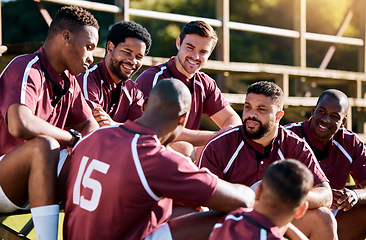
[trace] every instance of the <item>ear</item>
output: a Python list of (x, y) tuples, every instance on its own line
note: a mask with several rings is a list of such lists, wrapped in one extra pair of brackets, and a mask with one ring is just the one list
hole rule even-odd
[(142, 112), (144, 112), (147, 106), (148, 101), (148, 97), (147, 96), (144, 100), (142, 107), (141, 106)]
[(71, 32), (68, 30), (64, 30), (62, 33), (63, 40), (68, 43), (70, 42), (71, 36)]
[(107, 50), (106, 48), (107, 53), (111, 53), (114, 49), (114, 44), (110, 41), (108, 41), (107, 46)]
[(345, 126), (347, 121), (347, 117), (346, 115), (342, 121), (342, 126)]
[(300, 218), (304, 215), (308, 208), (309, 203), (307, 202), (309, 201), (304, 201), (304, 202), (296, 212), (295, 211), (294, 217), (295, 219), (299, 219)]
[(263, 185), (260, 183), (256, 189), (255, 194), (255, 201), (258, 201), (260, 198), (263, 191)]
[(178, 123), (179, 125), (184, 127), (186, 122), (187, 113), (185, 113), (179, 117), (179, 122)]
[(282, 110), (281, 110), (277, 112), (276, 115), (276, 120), (279, 122), (284, 115), (284, 111)]
[(312, 117), (316, 109), (316, 107), (315, 105), (312, 109), (311, 115)]
[(178, 36), (176, 40), (176, 46), (179, 51), (181, 46), (180, 43), (180, 37)]

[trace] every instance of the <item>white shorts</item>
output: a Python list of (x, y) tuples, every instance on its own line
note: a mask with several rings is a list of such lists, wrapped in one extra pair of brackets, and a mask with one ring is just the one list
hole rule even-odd
[[(0, 185), (0, 212), (7, 213), (9, 213), (19, 209), (23, 210), (27, 210), (31, 208), (30, 207), (29, 203), (25, 204), (25, 205), (20, 207), (11, 202), (5, 194)], [(66, 149), (60, 151), (58, 168), (57, 171), (57, 176), (58, 176), (66, 159), (66, 158), (68, 155), (68, 153)], [(1, 155), (3, 156), (0, 156), (0, 161), (2, 160), (5, 155)]]
[(59, 156), (59, 160), (57, 170), (57, 177), (58, 177), (61, 171), (66, 159), (68, 155), (68, 153), (66, 149), (62, 149), (64, 150), (61, 150)]
[(146, 240), (172, 240), (172, 237), (168, 223), (164, 223), (158, 227), (151, 233), (144, 239)]
[[(19, 209), (25, 210), (29, 209), (29, 205), (28, 203), (21, 207), (17, 206), (10, 201), (7, 197), (3, 191), (3, 190), (0, 185), (0, 212), (7, 213), (9, 213)], [(0, 156), (0, 162), (4, 157), (6, 155), (1, 155), (3, 156)]]

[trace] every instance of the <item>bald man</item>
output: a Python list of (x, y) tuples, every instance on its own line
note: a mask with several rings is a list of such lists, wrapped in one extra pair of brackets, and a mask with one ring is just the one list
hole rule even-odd
[[(287, 160), (280, 160), (273, 163), (266, 171), (263, 176), (262, 182), (256, 190), (255, 201), (253, 209), (241, 208), (230, 213), (223, 218), (220, 222), (216, 224), (210, 237), (210, 240), (221, 239), (232, 240), (239, 239), (243, 240), (270, 239), (283, 239), (285, 233), (288, 228), (293, 226), (290, 223), (293, 218), (300, 218), (306, 211), (309, 203), (305, 200), (306, 196), (313, 185), (313, 176), (309, 169), (303, 164), (296, 160), (289, 159)], [(288, 231), (286, 235), (286, 239), (293, 239), (291, 235), (292, 231)], [(306, 239), (305, 234), (300, 237)]]
[[(293, 123), (286, 126), (286, 128), (291, 130), (307, 141), (315, 154), (323, 170), (330, 182), (333, 194), (332, 210), (336, 210), (336, 218), (338, 225), (338, 231), (339, 239), (366, 239), (366, 233), (366, 196), (366, 149), (364, 144), (355, 133), (345, 128), (349, 106), (348, 97), (341, 91), (334, 89), (330, 89), (323, 92), (320, 96), (315, 107), (313, 107), (312, 116), (306, 122)], [(345, 188), (349, 173), (355, 181), (357, 189)]]
[[(101, 128), (96, 130), (77, 144), (73, 150), (72, 155), (66, 162), (61, 174), (60, 182), (65, 183), (66, 194), (64, 232), (65, 236), (69, 239), (143, 239), (148, 236), (148, 239), (178, 239), (186, 239), (190, 230), (194, 237), (189, 239), (207, 239), (214, 222), (204, 230), (194, 231), (204, 223), (199, 221), (193, 228), (180, 220), (172, 223), (172, 229), (166, 223), (154, 231), (160, 225), (168, 221), (172, 211), (172, 200), (194, 208), (203, 205), (218, 211), (228, 212), (242, 206), (251, 206), (254, 200), (254, 192), (248, 187), (223, 181), (203, 169), (199, 169), (187, 158), (165, 147), (179, 135), (186, 124), (191, 104), (190, 90), (180, 81), (175, 79), (163, 79), (152, 90), (145, 110), (141, 118), (134, 122), (128, 120), (121, 125)], [(187, 233), (178, 226), (186, 226)]]

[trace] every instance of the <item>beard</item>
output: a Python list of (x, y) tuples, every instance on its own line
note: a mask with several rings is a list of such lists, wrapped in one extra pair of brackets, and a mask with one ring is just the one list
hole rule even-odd
[[(185, 65), (185, 61), (186, 59), (182, 57), (178, 54), (177, 59), (179, 62), (182, 68), (189, 74), (194, 74), (200, 70), (202, 66), (200, 65), (199, 65), (195, 68), (192, 69)], [(194, 61), (192, 60), (191, 60), (192, 62)]]
[[(263, 125), (262, 122), (255, 118), (249, 117), (243, 121), (243, 129), (245, 136), (246, 136), (250, 139), (255, 139), (253, 140), (259, 139), (266, 136), (270, 131), (273, 126), (270, 123)], [(247, 130), (246, 123), (248, 120), (255, 121), (259, 123), (259, 129), (253, 132), (252, 130), (251, 132)]]
[(109, 68), (110, 71), (115, 75), (123, 82), (127, 80), (131, 77), (132, 77), (135, 72), (136, 74), (136, 70), (129, 75), (126, 74), (121, 71), (121, 67), (123, 68), (122, 64), (129, 64), (127, 63), (123, 63), (123, 61), (119, 61), (115, 59), (117, 58), (112, 57), (111, 60), (111, 64)]

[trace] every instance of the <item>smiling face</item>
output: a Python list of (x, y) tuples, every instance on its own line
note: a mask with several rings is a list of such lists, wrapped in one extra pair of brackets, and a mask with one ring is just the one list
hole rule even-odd
[(254, 140), (260, 139), (265, 137), (274, 135), (277, 130), (278, 123), (283, 115), (283, 111), (273, 102), (272, 98), (261, 94), (249, 93), (246, 97), (244, 105), (242, 118), (243, 122), (244, 132), (247, 137)]
[(66, 67), (72, 75), (77, 75), (87, 70), (89, 66), (89, 64), (93, 62), (93, 58), (92, 51), (96, 48), (98, 41), (98, 31), (95, 27), (91, 26), (85, 26), (82, 30), (72, 33), (68, 31), (63, 31), (63, 37), (67, 43), (66, 47), (63, 52), (67, 55), (67, 59), (68, 59)]
[(187, 34), (183, 40), (181, 44), (179, 36), (176, 41), (176, 45), (178, 49), (178, 53), (175, 62), (177, 69), (189, 79), (197, 72), (202, 68), (207, 61), (213, 49), (215, 42), (212, 38), (208, 37), (203, 37), (199, 35), (195, 34)]
[(121, 42), (115, 47), (112, 42), (108, 42), (107, 47), (106, 64), (109, 71), (115, 83), (117, 83), (121, 81), (125, 81), (130, 78), (141, 68), (142, 64), (143, 57), (146, 50), (146, 45), (143, 41), (136, 38), (126, 38), (125, 42)]
[(335, 98), (328, 95), (323, 98), (312, 111), (312, 118), (310, 124), (310, 129), (313, 136), (316, 140), (320, 142), (324, 145), (328, 143), (341, 126), (346, 123), (346, 116), (347, 112), (345, 103)]

